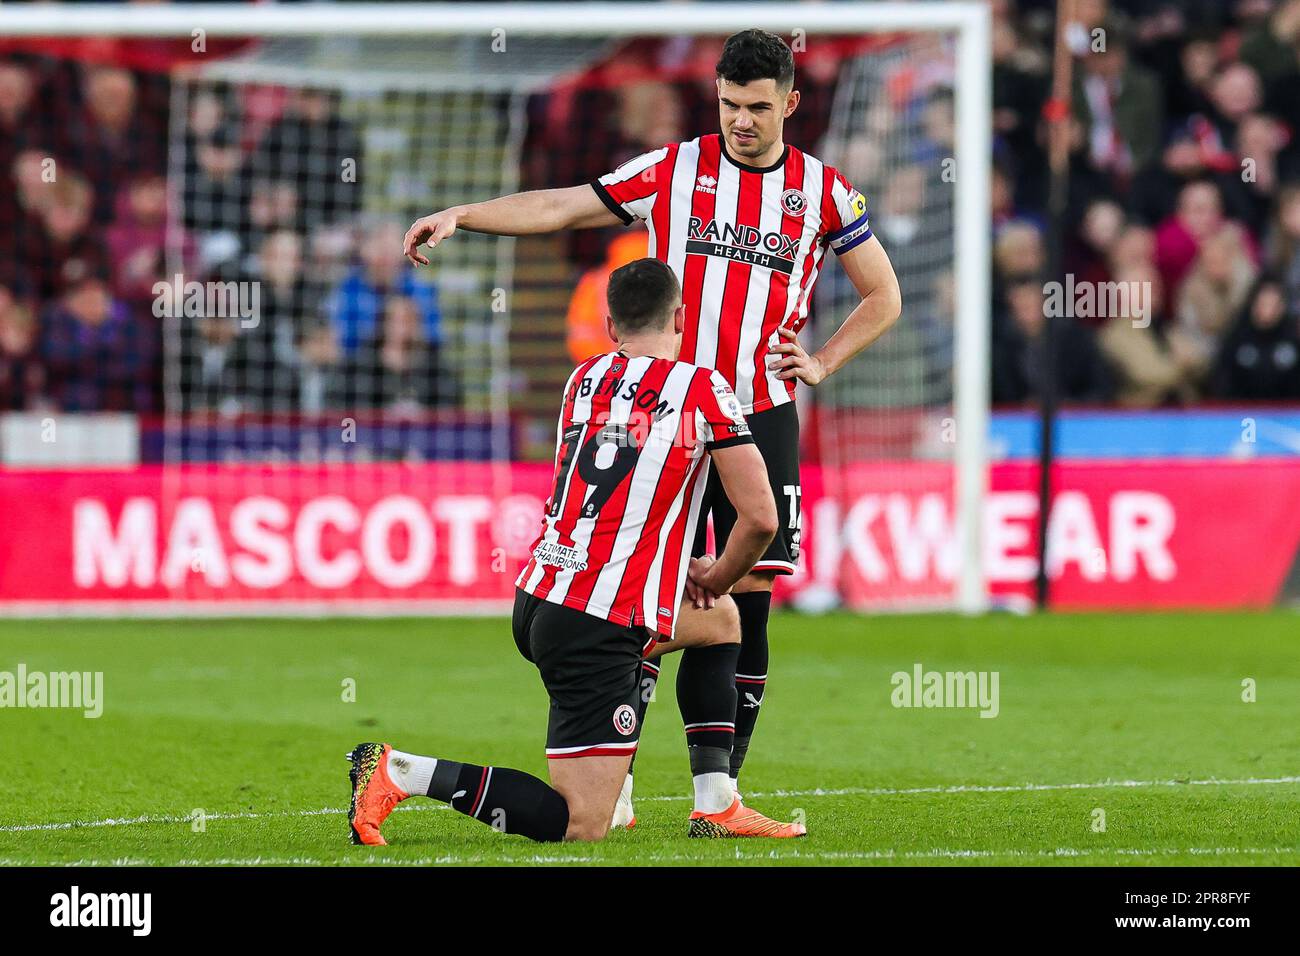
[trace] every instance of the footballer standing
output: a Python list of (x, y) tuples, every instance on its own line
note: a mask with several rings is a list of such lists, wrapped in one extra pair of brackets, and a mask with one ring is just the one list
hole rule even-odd
[[(680, 286), (668, 266), (647, 257), (616, 270), (609, 278), (607, 332), (619, 348), (581, 363), (566, 383), (559, 420), (553, 484), (532, 556), (518, 576), (512, 629), (519, 652), (536, 666), (551, 698), (546, 747), (551, 785), (522, 771), (406, 753), (380, 743), (361, 743), (352, 750), (350, 828), (353, 843), (384, 846), (381, 826), (398, 802), (426, 795), (497, 829), (541, 841), (600, 840), (607, 832), (634, 753), (649, 693), (640, 686), (641, 661), (653, 650), (736, 645), (740, 631), (734, 603), (726, 594), (763, 554), (777, 531), (777, 509), (765, 481), (763, 463), (731, 388), (716, 371), (677, 360), (685, 318)], [(807, 833), (802, 824), (779, 823), (740, 803), (723, 771), (698, 778), (688, 834), (694, 837), (748, 836), (797, 837)], [(712, 464), (726, 492), (741, 504), (733, 533), (718, 558), (689, 556)], [(729, 723), (736, 701), (717, 689), (721, 673), (679, 687), (679, 706), (687, 728)]]
[[(779, 36), (752, 28), (728, 37), (716, 68), (720, 131), (641, 154), (590, 184), (518, 193), (483, 202), (452, 207), (415, 221), (406, 235), (404, 252), (413, 263), (428, 264), (418, 246), (434, 247), (461, 229), (496, 235), (519, 235), (644, 222), (648, 229), (648, 254), (669, 265), (681, 283), (686, 313), (680, 360), (716, 370), (733, 388), (762, 457), (780, 520), (776, 538), (731, 591), (741, 620), (740, 646), (718, 644), (686, 649), (680, 667), (689, 675), (735, 654), (735, 700), (730, 749), (704, 741), (707, 732), (688, 738), (693, 774), (711, 762), (729, 775), (734, 789), (750, 745), (767, 682), (769, 610), (774, 579), (795, 570), (800, 548), (799, 424), (794, 402), (797, 382), (814, 387), (879, 338), (897, 320), (901, 309), (899, 286), (888, 256), (870, 228), (865, 199), (837, 170), (782, 140), (784, 122), (799, 106), (792, 51)], [(828, 251), (833, 251), (861, 299), (821, 349), (809, 354), (797, 337), (808, 318), (810, 297)], [(718, 547), (724, 548), (735, 524), (735, 500), (714, 480), (704, 492)], [(630, 819), (630, 778), (619, 803), (622, 820)], [(701, 521), (693, 553), (703, 554), (705, 527)], [(658, 674), (647, 661), (645, 677)]]

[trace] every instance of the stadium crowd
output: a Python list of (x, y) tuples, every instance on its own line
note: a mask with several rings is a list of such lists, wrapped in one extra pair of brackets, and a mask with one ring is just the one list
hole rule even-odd
[[(173, 91), (164, 70), (132, 69), (28, 50), (0, 56), (0, 409), (162, 410), (165, 366), (180, 371), (166, 386), (188, 411), (307, 412), (334, 407), (418, 410), (458, 404), (455, 376), (444, 361), (438, 289), (394, 255), (405, 223), (366, 215), (357, 181), (339, 170), (364, 165), (363, 131), (343, 116), (336, 92), (258, 87), (255, 94), (212, 83), (188, 98), (184, 130), (169, 130)], [(1071, 186), (1062, 268), (1073, 283), (1135, 283), (1142, 291), (1125, 314), (1065, 315), (1055, 344), (1059, 388), (1064, 401), (1149, 407), (1213, 400), (1300, 400), (1300, 0), (1079, 0), (1068, 35), (1076, 57), (1071, 121)], [(1042, 0), (994, 0), (993, 324), (992, 393), (998, 404), (1032, 403), (1042, 387), (1041, 338), (1049, 277), (1046, 242), (1047, 166), (1042, 115), (1048, 93), (1054, 5)], [(708, 40), (659, 43), (644, 63), (674, 62), (675, 82), (607, 82), (534, 96), (528, 112), (530, 145), (582, 140), (584, 149), (525, 149), (524, 183), (535, 186), (587, 181), (637, 152), (714, 127)], [(951, 212), (939, 166), (953, 145), (951, 74), (926, 88), (915, 116), (921, 143), (901, 166), (855, 173), (851, 157), (841, 163), (872, 203), (874, 222), (904, 281), (904, 322), (918, 322), (942, 359), (952, 280), (909, 267), (951, 236)], [(260, 281), (260, 319), (249, 328), (237, 317), (184, 316), (170, 342), (156, 308), (155, 283), (170, 280), (178, 262), (187, 278)], [(798, 58), (803, 104), (787, 128), (787, 139), (820, 153), (844, 56), (814, 43)], [(604, 272), (628, 253), (606, 232), (568, 239), (574, 283), (571, 338), (585, 347)], [(861, 139), (890, 133), (874, 126)]]
[[(440, 360), (440, 313), (437, 286), (419, 279), (398, 255), (404, 223), (363, 215), (356, 177), (345, 172), (363, 162), (361, 135), (340, 114), (337, 94), (315, 90), (259, 90), (259, 96), (218, 83), (203, 85), (189, 101), (180, 149), (168, 135), (170, 87), (166, 74), (45, 56), (19, 55), (0, 58), (0, 168), (9, 178), (0, 192), (0, 409), (160, 412), (167, 366), (179, 372), (167, 385), (184, 410), (233, 413), (312, 412), (328, 409), (419, 411), (457, 403), (455, 376)], [(258, 288), (255, 315), (211, 308), (207, 298), (166, 326), (167, 306), (186, 302), (186, 293), (160, 293), (158, 283), (176, 284), (176, 278)]]
[[(1300, 398), (1300, 96), (1300, 3), (1295, 0), (1181, 0), (1079, 0), (1067, 38), (1076, 56), (1070, 122), (1070, 198), (1066, 221), (1063, 272), (1075, 283), (1134, 283), (1128, 307), (1114, 314), (1066, 315), (1055, 350), (1059, 389), (1065, 400), (1142, 407), (1181, 405), (1201, 400), (1283, 400)], [(1015, 404), (1038, 394), (1044, 320), (1045, 220), (1048, 166), (1041, 115), (1049, 90), (1052, 23), (1044, 4), (998, 2), (994, 33), (994, 402)]]

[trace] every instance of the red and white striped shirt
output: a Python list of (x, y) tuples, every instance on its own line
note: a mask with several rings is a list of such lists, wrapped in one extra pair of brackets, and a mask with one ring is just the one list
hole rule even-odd
[(531, 560), (523, 568), (515, 585), (534, 596), (626, 626), (644, 626), (670, 639), (685, 583), (690, 545), (694, 538), (709, 467), (707, 450), (753, 441), (732, 389), (717, 372), (679, 361), (613, 352), (588, 359), (569, 376), (559, 421), (553, 485)]
[(746, 414), (793, 401), (795, 380), (782, 381), (766, 368), (769, 349), (780, 340), (777, 329), (784, 326), (797, 332), (807, 320), (810, 296), (827, 248), (841, 254), (871, 237), (865, 199), (836, 169), (789, 145), (778, 163), (764, 168), (743, 165), (727, 153), (721, 134), (713, 134), (639, 155), (591, 184), (604, 203), (627, 224), (642, 218), (649, 228), (648, 254), (671, 266), (681, 282), (687, 314), (680, 359), (720, 371), (732, 386)]

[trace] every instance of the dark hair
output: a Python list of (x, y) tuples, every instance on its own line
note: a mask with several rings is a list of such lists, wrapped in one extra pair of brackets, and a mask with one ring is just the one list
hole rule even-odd
[(755, 29), (749, 29), (731, 35), (725, 42), (722, 54), (715, 68), (717, 77), (742, 86), (759, 79), (774, 79), (779, 90), (790, 90), (794, 85), (794, 61), (792, 51), (781, 37), (771, 32)]
[(610, 275), (607, 290), (607, 301), (611, 318), (617, 331), (624, 334), (632, 334), (645, 331), (660, 331), (667, 325), (680, 300), (680, 286), (674, 273), (665, 263), (653, 258), (642, 258), (620, 267)]

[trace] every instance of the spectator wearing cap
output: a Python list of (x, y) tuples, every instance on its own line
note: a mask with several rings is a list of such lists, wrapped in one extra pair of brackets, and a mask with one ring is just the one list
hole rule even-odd
[(218, 126), (205, 136), (199, 135), (194, 138), (193, 168), (187, 175), (181, 198), (183, 224), (196, 236), (200, 262), (206, 270), (237, 263), (248, 248), (250, 187), (244, 155), (239, 143), (237, 129), (228, 123)]
[(147, 324), (132, 316), (126, 304), (113, 298), (104, 273), (89, 273), (70, 284), (59, 299), (48, 306), (43, 313), (40, 354), (48, 372), (47, 391), (58, 408), (68, 412), (123, 411), (147, 413), (156, 408), (154, 365), (158, 358), (156, 344)]

